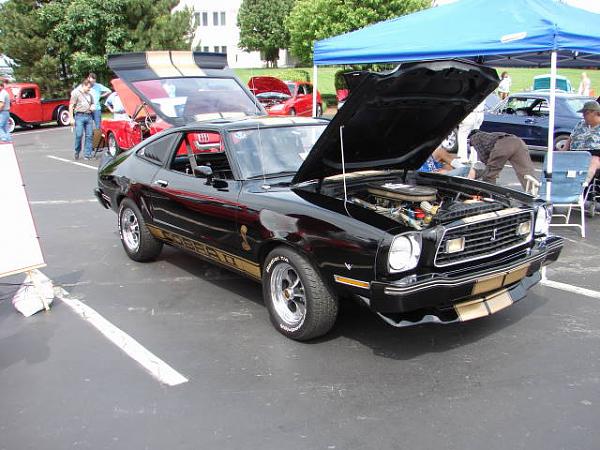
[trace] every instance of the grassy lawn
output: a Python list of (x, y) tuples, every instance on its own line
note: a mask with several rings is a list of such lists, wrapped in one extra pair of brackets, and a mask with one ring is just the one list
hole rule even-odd
[[(514, 68), (506, 69), (502, 68), (498, 68), (498, 74), (505, 70), (509, 73), (512, 79), (512, 86), (511, 91), (516, 92), (530, 90), (532, 85), (534, 76), (544, 74), (549, 74), (549, 68), (538, 69)], [(340, 67), (320, 67), (318, 71), (318, 89), (328, 104), (335, 103), (334, 74)], [(236, 74), (245, 84), (253, 76), (273, 75), (283, 79), (288, 79), (285, 74), (293, 74), (300, 70), (306, 71), (311, 79), (312, 77), (312, 68), (286, 69), (278, 68), (280, 69), (235, 69)], [(565, 76), (570, 80), (575, 90), (578, 88), (582, 70), (578, 69), (559, 69), (557, 74)], [(591, 80), (591, 84), (596, 96), (600, 95), (600, 70), (585, 70)]]

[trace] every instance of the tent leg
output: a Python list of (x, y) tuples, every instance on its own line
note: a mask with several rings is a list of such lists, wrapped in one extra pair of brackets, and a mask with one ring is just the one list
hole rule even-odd
[(318, 80), (318, 76), (317, 65), (313, 65), (313, 82), (312, 103), (312, 116), (316, 118), (317, 108), (317, 98)]
[(549, 121), (548, 124), (548, 146), (547, 153), (548, 151), (546, 174), (547, 178), (546, 201), (550, 203), (551, 197), (551, 187), (553, 163), (554, 138), (555, 116), (556, 90), (557, 60), (557, 52), (552, 50), (551, 57), (551, 66), (550, 89)]

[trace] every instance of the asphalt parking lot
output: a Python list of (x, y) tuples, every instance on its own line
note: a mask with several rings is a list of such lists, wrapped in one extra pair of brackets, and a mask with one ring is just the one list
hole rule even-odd
[[(460, 325), (392, 329), (359, 305), (345, 304), (332, 334), (307, 344), (288, 340), (272, 328), (257, 284), (168, 247), (157, 262), (141, 264), (128, 260), (119, 242), (115, 214), (102, 208), (93, 197), (96, 161), (72, 163), (72, 134), (68, 128), (48, 128), (14, 133), (15, 145), (47, 264), (42, 272), (67, 291), (69, 296), (89, 306), (189, 380), (173, 387), (161, 383), (58, 298), (51, 309), (26, 319), (15, 311), (10, 300), (23, 276), (3, 278), (0, 294), (0, 449), (7, 449), (418, 449), (434, 448), (461, 449), (593, 449), (600, 443), (600, 298), (537, 285), (523, 301), (495, 315)], [(588, 237), (583, 241), (574, 229), (557, 229), (568, 241), (560, 261), (547, 271), (550, 279), (578, 287), (599, 291), (600, 259), (598, 255), (600, 217), (588, 221)], [(507, 186), (517, 182), (509, 168), (500, 181)]]

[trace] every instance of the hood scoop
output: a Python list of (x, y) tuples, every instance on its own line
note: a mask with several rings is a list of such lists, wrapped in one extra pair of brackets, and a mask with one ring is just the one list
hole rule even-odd
[(403, 64), (390, 73), (362, 73), (346, 102), (333, 119), (314, 146), (294, 178), (294, 183), (318, 179), (342, 173), (342, 162), (340, 146), (340, 128), (343, 128), (345, 172), (388, 169), (417, 169), (449, 133), (497, 87), (499, 81), (496, 70), (466, 61), (446, 60)]

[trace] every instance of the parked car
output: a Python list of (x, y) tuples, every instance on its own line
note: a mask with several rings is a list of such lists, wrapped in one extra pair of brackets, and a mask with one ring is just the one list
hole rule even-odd
[[(283, 115), (312, 117), (312, 101), (313, 87), (311, 83), (302, 81), (282, 81), (277, 78), (268, 76), (251, 77), (248, 83), (249, 88), (264, 107), (269, 115), (279, 116)], [(319, 117), (323, 114), (323, 103), (319, 92), (317, 90), (317, 101), (316, 116)]]
[[(367, 75), (331, 122), (323, 119), (271, 117), (204, 121), (166, 130), (114, 158), (105, 157), (99, 170), (96, 195), (101, 204), (117, 213), (121, 242), (127, 255), (135, 261), (148, 261), (158, 257), (164, 244), (176, 246), (262, 283), (264, 300), (276, 330), (291, 338), (304, 341), (327, 333), (336, 321), (339, 303), (353, 296), (390, 324), (399, 327), (428, 323), (461, 322), (493, 314), (524, 298), (528, 289), (540, 280), (540, 269), (558, 258), (564, 240), (547, 234), (548, 214), (544, 202), (520, 192), (473, 180), (416, 171), (463, 115), (478, 104), (499, 84), (495, 70), (469, 62), (439, 61), (404, 64), (394, 73)], [(220, 137), (210, 148), (196, 148), (190, 143), (199, 132)]]
[(25, 126), (37, 126), (45, 123), (54, 121), (61, 126), (67, 126), (70, 122), (70, 118), (68, 109), (69, 105), (69, 99), (46, 99), (42, 98), (39, 86), (34, 83), (10, 83), (5, 86), (10, 96), (11, 106), (9, 124), (9, 128), (12, 133), (16, 125)]
[[(510, 133), (522, 138), (532, 151), (547, 151), (548, 135), (549, 92), (528, 92), (512, 94), (491, 111), (486, 113), (480, 130), (493, 132), (497, 131)], [(554, 140), (554, 150), (564, 150), (565, 143), (574, 127), (582, 118), (578, 112), (586, 101), (592, 99), (588, 97), (562, 93), (556, 94)]]
[(120, 77), (112, 81), (113, 88), (117, 91), (128, 117), (115, 119), (104, 119), (101, 123), (101, 130), (110, 152), (114, 154), (132, 147), (149, 137), (168, 128), (199, 120), (245, 116), (264, 115), (265, 111), (250, 92), (227, 66), (226, 55), (195, 52), (181, 52), (173, 51), (168, 54), (168, 59), (164, 58), (165, 52), (152, 52), (116, 55), (109, 55), (108, 66)]
[[(450, 152), (455, 153), (458, 151), (458, 126), (443, 140), (441, 146)], [(497, 94), (493, 93), (487, 96), (485, 100), (484, 111), (490, 111), (494, 109), (501, 101)]]
[[(535, 91), (550, 91), (550, 86), (551, 74), (546, 74), (544, 75), (539, 75), (534, 77), (532, 89)], [(566, 76), (557, 75), (556, 78), (555, 89), (561, 91), (561, 92), (572, 93), (573, 89), (570, 81)]]

